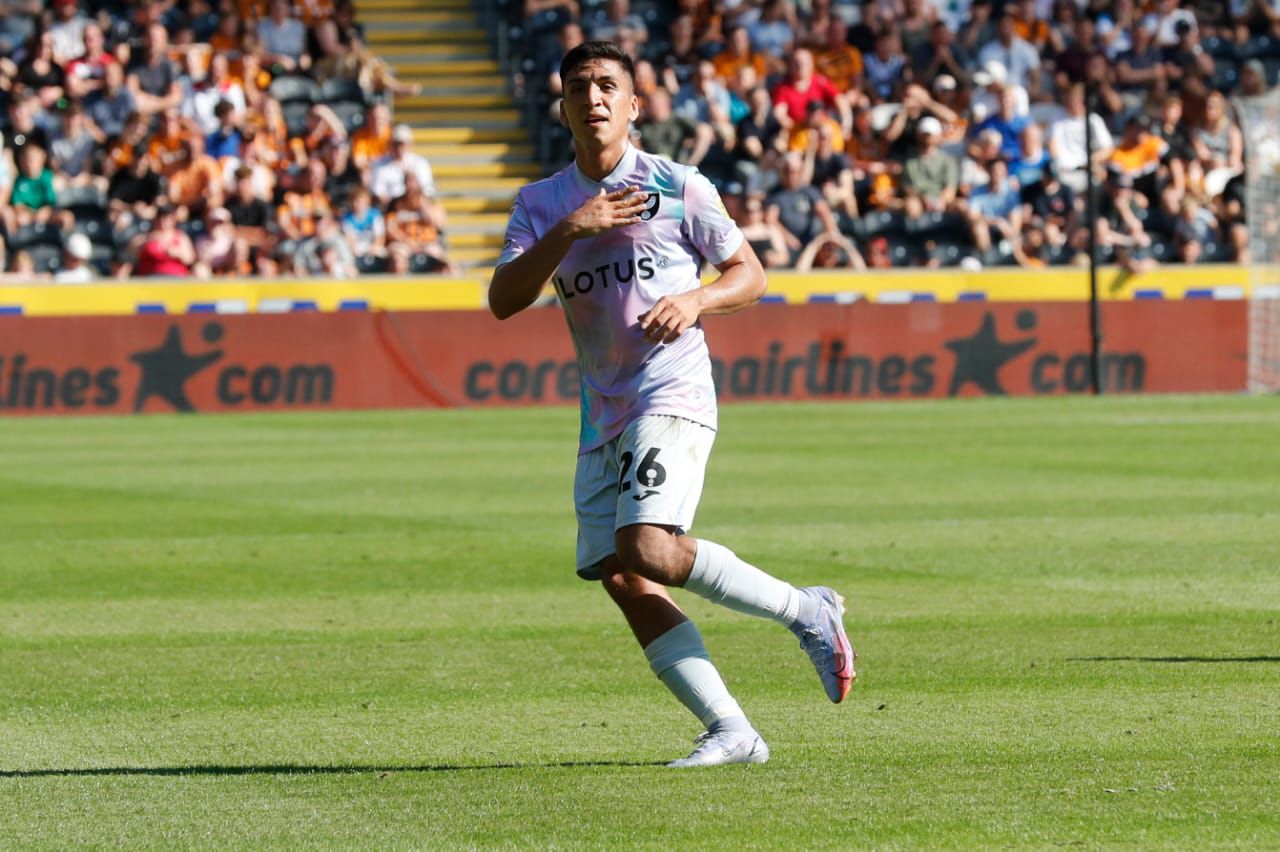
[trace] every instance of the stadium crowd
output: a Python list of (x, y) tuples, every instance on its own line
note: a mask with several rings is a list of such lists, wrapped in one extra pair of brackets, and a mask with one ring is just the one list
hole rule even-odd
[(412, 128), (394, 124), (387, 102), (394, 94), (414, 91), (367, 49), (350, 0), (107, 0), (0, 0), (0, 268), (8, 280), (76, 282), (99, 276), (321, 275), (343, 279), (363, 272), (452, 270), (444, 245), (445, 215), (435, 196), (431, 165), (412, 150)]
[[(635, 59), (641, 113), (633, 138), (642, 147), (697, 166), (717, 185), (728, 208), (768, 266), (853, 268), (1067, 264), (1087, 262), (1086, 189), (1093, 169), (1099, 258), (1141, 270), (1163, 262), (1249, 261), (1244, 205), (1244, 145), (1232, 97), (1263, 94), (1280, 72), (1280, 4), (1269, 0), (1146, 0), (674, 0), (524, 0), (521, 23), (526, 61), (516, 82), (539, 103), (544, 134), (563, 139), (555, 123), (558, 57), (583, 38), (612, 38)], [(1086, 162), (1086, 111), (1094, 146), (1092, 164)]]

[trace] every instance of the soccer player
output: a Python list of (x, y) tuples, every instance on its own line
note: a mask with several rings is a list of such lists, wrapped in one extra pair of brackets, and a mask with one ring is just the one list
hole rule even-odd
[[(632, 60), (612, 42), (588, 41), (571, 50), (561, 62), (562, 118), (574, 137), (576, 162), (552, 176), (522, 188), (514, 204), (503, 250), (488, 291), (490, 308), (502, 320), (530, 306), (551, 281), (563, 306), (581, 372), (581, 431), (574, 490), (578, 523), (577, 572), (584, 580), (600, 580), (623, 613), (658, 678), (706, 727), (691, 755), (668, 765), (678, 767), (765, 762), (770, 752), (714, 668), (698, 631), (671, 598), (666, 587), (680, 587), (736, 611), (775, 620), (791, 629), (815, 665), (829, 699), (842, 702), (853, 682), (855, 656), (842, 625), (843, 599), (827, 587), (796, 588), (743, 561), (724, 546), (689, 536), (717, 423), (715, 392), (700, 315), (735, 312), (756, 302), (765, 293), (765, 276), (757, 257), (725, 211), (713, 186), (694, 169), (636, 150), (629, 142), (629, 130), (638, 113)], [(700, 287), (699, 269), (704, 257), (722, 272), (712, 285)]]

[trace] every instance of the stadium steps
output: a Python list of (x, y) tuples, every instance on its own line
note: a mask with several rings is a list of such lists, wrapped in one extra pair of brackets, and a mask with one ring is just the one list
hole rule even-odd
[(440, 199), (449, 218), (448, 239), (450, 257), (465, 265), (492, 266), (501, 249), (507, 219), (516, 190), (543, 175), (526, 130), (521, 127), (521, 112), (509, 93), (508, 82), (491, 53), (491, 45), (468, 0), (357, 0), (357, 18), (365, 28), (370, 49), (390, 64), (401, 81), (421, 86), (422, 94), (397, 96), (394, 105), (395, 121), (414, 127), (414, 149), (430, 161)]

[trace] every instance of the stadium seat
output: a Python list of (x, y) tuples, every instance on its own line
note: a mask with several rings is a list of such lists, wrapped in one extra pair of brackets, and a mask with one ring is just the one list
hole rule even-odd
[(320, 87), (320, 97), (323, 102), (331, 104), (341, 101), (354, 101), (363, 104), (367, 104), (368, 99), (365, 91), (356, 80), (333, 78), (323, 82)]
[(1241, 57), (1245, 59), (1258, 58), (1262, 59), (1273, 58), (1280, 58), (1280, 42), (1266, 35), (1259, 35), (1248, 40), (1240, 51)]
[(58, 208), (68, 210), (79, 220), (82, 215), (93, 216), (105, 215), (107, 207), (107, 199), (105, 193), (95, 186), (69, 186), (62, 189), (58, 194)]
[(114, 238), (109, 223), (103, 218), (78, 218), (74, 230), (87, 236), (94, 245), (114, 245)]
[(862, 217), (859, 222), (860, 237), (864, 239), (879, 235), (896, 235), (905, 233), (906, 225), (904, 215), (897, 211), (884, 210), (870, 211)]
[(1223, 62), (1217, 65), (1210, 81), (1211, 88), (1228, 95), (1238, 84), (1240, 76), (1240, 69), (1234, 64)]
[(296, 75), (276, 77), (271, 83), (269, 89), (269, 94), (283, 105), (287, 107), (290, 103), (301, 103), (310, 104), (322, 100), (321, 88), (315, 81), (307, 77)]
[(925, 256), (923, 248), (913, 240), (899, 237), (890, 237), (889, 242), (889, 256), (894, 267), (907, 267), (920, 265)]
[(953, 242), (945, 241), (934, 244), (928, 253), (929, 259), (939, 261), (943, 267), (956, 267), (964, 257), (972, 254), (969, 246)]
[(52, 273), (57, 271), (61, 266), (62, 248), (58, 245), (33, 245), (27, 250), (32, 260), (36, 273)]
[(1050, 249), (1048, 257), (1048, 264), (1057, 266), (1071, 264), (1074, 260), (1077, 253), (1069, 244), (1064, 244)]
[(423, 252), (413, 254), (410, 260), (410, 272), (418, 274), (438, 271), (442, 266), (439, 260)]
[(190, 238), (194, 241), (199, 237), (206, 233), (207, 229), (203, 220), (198, 218), (194, 218), (183, 223), (178, 227)]
[(1280, 83), (1280, 59), (1274, 58), (1264, 60), (1264, 68), (1266, 83), (1269, 88)]
[(367, 106), (362, 102), (346, 100), (329, 103), (330, 107), (342, 123), (349, 135), (365, 125)]
[(387, 272), (389, 267), (387, 258), (374, 255), (365, 255), (356, 258), (356, 266), (359, 273), (363, 275), (368, 274), (378, 274)]
[(1176, 247), (1170, 242), (1163, 240), (1156, 240), (1151, 243), (1150, 250), (1152, 255), (1159, 263), (1171, 263), (1177, 261), (1178, 255)]
[(106, 276), (111, 274), (112, 268), (116, 255), (114, 248), (102, 245), (95, 245), (91, 256), (90, 263), (98, 274)]
[(289, 135), (301, 137), (306, 135), (307, 129), (307, 116), (310, 111), (312, 103), (308, 101), (295, 101), (282, 103), (282, 109)]
[(54, 246), (60, 250), (63, 238), (60, 229), (54, 224), (33, 224), (21, 227), (12, 234), (8, 242), (8, 247), (10, 251), (29, 249), (40, 246)]
[(1209, 36), (1202, 41), (1202, 47), (1208, 54), (1216, 60), (1224, 60), (1230, 62), (1237, 62), (1240, 57), (1240, 51), (1238, 45), (1233, 41), (1215, 36)]

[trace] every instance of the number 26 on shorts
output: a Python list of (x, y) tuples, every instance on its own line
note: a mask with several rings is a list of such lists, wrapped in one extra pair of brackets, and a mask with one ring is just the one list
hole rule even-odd
[[(660, 449), (653, 447), (645, 451), (635, 470), (635, 479), (638, 486), (649, 489), (655, 489), (663, 484), (667, 477), (666, 468), (656, 460)], [(628, 477), (635, 458), (632, 452), (626, 451), (620, 456), (620, 468), (618, 489), (619, 495), (632, 489), (632, 484)], [(641, 500), (658, 492), (652, 490), (648, 490), (641, 494), (633, 495), (635, 500)]]

